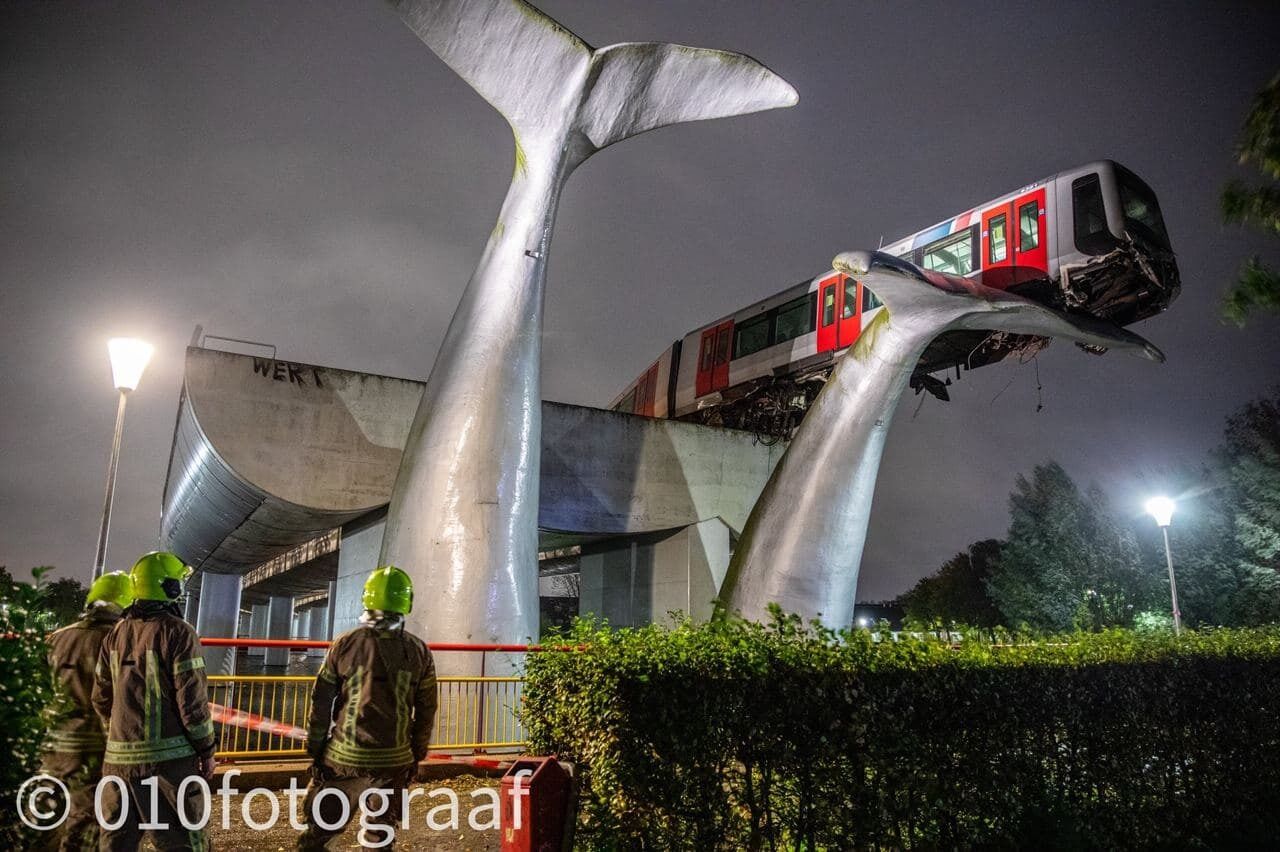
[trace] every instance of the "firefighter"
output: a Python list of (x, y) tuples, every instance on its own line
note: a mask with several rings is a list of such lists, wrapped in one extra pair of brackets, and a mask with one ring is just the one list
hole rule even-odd
[[(422, 640), (404, 630), (404, 616), (412, 610), (413, 590), (410, 577), (396, 566), (377, 568), (364, 584), (361, 625), (334, 640), (315, 681), (306, 750), (314, 762), (303, 812), (308, 826), (299, 838), (298, 850), (321, 850), (341, 832), (342, 805), (335, 794), (319, 797), (320, 821), (316, 819), (312, 807), (322, 789), (337, 789), (348, 799), (348, 818), (358, 816), (360, 793), (369, 787), (384, 790), (389, 806), (373, 823), (395, 826), (401, 820), (402, 792), (413, 782), (418, 763), (426, 757), (437, 705), (435, 669), (432, 655)], [(369, 807), (381, 810), (382, 801), (372, 800)], [(372, 837), (371, 844), (385, 837)]]
[(66, 786), (69, 799), (67, 820), (45, 838), (45, 848), (64, 851), (97, 849), (98, 827), (94, 811), (94, 793), (101, 771), (106, 739), (101, 721), (91, 704), (94, 672), (103, 640), (133, 600), (132, 583), (124, 572), (109, 572), (95, 579), (90, 587), (81, 619), (53, 633), (49, 638), (48, 660), (52, 677), (54, 697), (44, 712), (46, 731), (43, 746), (42, 772), (59, 778)]
[[(120, 778), (129, 796), (122, 802), (120, 785), (109, 783), (102, 785), (102, 850), (137, 850), (144, 831), (140, 826), (148, 821), (167, 826), (146, 830), (158, 850), (207, 850), (205, 831), (184, 828), (178, 811), (181, 806), (188, 824), (200, 821), (206, 805), (199, 783), (188, 783), (183, 793), (184, 802), (178, 802), (179, 787), (189, 775), (213, 778), (215, 744), (203, 660), (196, 632), (182, 618), (176, 602), (192, 569), (172, 553), (152, 552), (138, 559), (131, 572), (135, 601), (104, 640), (97, 664), (93, 703), (108, 732), (102, 774)], [(155, 776), (155, 787), (140, 782)]]

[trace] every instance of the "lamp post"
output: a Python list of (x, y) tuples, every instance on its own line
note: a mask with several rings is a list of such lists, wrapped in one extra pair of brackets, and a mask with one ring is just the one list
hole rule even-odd
[(1170, 584), (1173, 619), (1175, 634), (1180, 634), (1181, 630), (1180, 613), (1178, 603), (1175, 577), (1168, 530), (1175, 507), (1174, 501), (1166, 497), (1158, 496), (1148, 500), (1145, 505), (1145, 509), (1155, 520), (1162, 530)]
[(118, 406), (111, 452), (102, 518), (93, 571), (95, 579), (105, 571), (106, 550), (122, 436), (127, 395), (136, 388), (153, 352), (153, 347), (144, 341), (130, 338), (114, 338), (108, 341), (108, 350), (112, 368), (113, 382), (119, 393)]

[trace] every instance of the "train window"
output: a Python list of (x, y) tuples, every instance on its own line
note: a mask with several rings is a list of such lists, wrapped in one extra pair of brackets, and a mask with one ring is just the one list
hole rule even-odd
[(835, 317), (835, 285), (829, 285), (822, 290), (822, 318), (821, 325), (824, 327), (831, 325)]
[(868, 288), (864, 284), (863, 291), (863, 303), (862, 308), (864, 312), (872, 310), (879, 307), (883, 304), (879, 298)]
[(1019, 250), (1025, 252), (1037, 248), (1039, 244), (1039, 202), (1034, 200), (1019, 207)]
[(849, 319), (855, 315), (857, 308), (857, 294), (856, 296), (857, 283), (855, 279), (845, 277), (844, 282), (844, 287), (842, 313), (842, 319)]
[(1073, 181), (1072, 186), (1074, 240), (1077, 250), (1088, 255), (1103, 254), (1115, 248), (1116, 242), (1108, 227), (1099, 176), (1095, 173), (1084, 176)]
[(757, 352), (770, 345), (769, 334), (769, 314), (765, 313), (737, 325), (735, 330), (734, 351), (733, 358), (740, 358)]
[(812, 294), (806, 294), (779, 307), (776, 314), (775, 324), (774, 343), (781, 343), (796, 338), (813, 330), (813, 319), (814, 315)]
[(974, 265), (974, 245), (972, 229), (967, 229), (963, 232), (938, 241), (924, 249), (923, 258), (923, 267), (929, 270), (950, 274), (963, 276), (972, 272)]
[(714, 335), (710, 333), (704, 333), (702, 341), (702, 352), (700, 358), (700, 370), (705, 371), (709, 370), (713, 367), (714, 345)]
[(1006, 216), (1002, 214), (989, 221), (989, 241), (988, 264), (1001, 263), (1007, 259), (1007, 235)]
[(1125, 170), (1117, 169), (1117, 174), (1121, 206), (1126, 225), (1132, 231), (1166, 249), (1170, 247), (1167, 233), (1158, 204), (1153, 192), (1135, 176)]

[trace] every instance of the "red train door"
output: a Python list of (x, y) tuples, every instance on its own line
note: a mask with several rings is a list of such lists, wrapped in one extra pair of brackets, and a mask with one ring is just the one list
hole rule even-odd
[(1045, 277), (1048, 273), (1046, 200), (1043, 186), (1015, 199), (1012, 206), (1011, 231), (1017, 242), (1014, 262), (1016, 283)]
[(712, 390), (718, 390), (727, 388), (729, 384), (729, 363), (731, 359), (733, 328), (733, 323), (731, 319), (717, 327), (715, 339), (715, 357), (712, 380)]
[(982, 212), (982, 217), (980, 249), (982, 269), (981, 281), (984, 285), (1000, 289), (1006, 289), (1014, 281), (1014, 248), (1012, 234), (1013, 206), (1010, 202)]
[(733, 324), (731, 320), (702, 332), (700, 344), (698, 367), (696, 375), (696, 396), (702, 396), (728, 386), (728, 374), (731, 349)]
[(856, 280), (847, 276), (841, 275), (838, 302), (838, 334), (837, 347), (842, 348), (852, 345), (859, 335), (861, 326), (859, 293), (860, 287)]
[(837, 275), (820, 282), (818, 290), (817, 311), (817, 352), (830, 351), (838, 347), (838, 330), (836, 320), (838, 313), (838, 305), (841, 275)]

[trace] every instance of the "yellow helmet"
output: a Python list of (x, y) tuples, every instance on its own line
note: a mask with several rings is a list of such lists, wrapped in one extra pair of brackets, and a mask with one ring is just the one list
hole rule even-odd
[(383, 566), (376, 569), (365, 582), (362, 602), (364, 609), (406, 614), (411, 611), (413, 598), (413, 584), (407, 573), (394, 566)]
[(135, 597), (140, 600), (174, 601), (182, 594), (184, 581), (191, 575), (193, 569), (185, 564), (178, 556), (168, 552), (151, 552), (141, 557), (134, 565), (130, 573)]
[(90, 606), (96, 602), (102, 601), (116, 605), (123, 609), (131, 605), (134, 600), (133, 585), (129, 575), (123, 572), (117, 571), (103, 574), (93, 581), (87, 595), (86, 606)]

